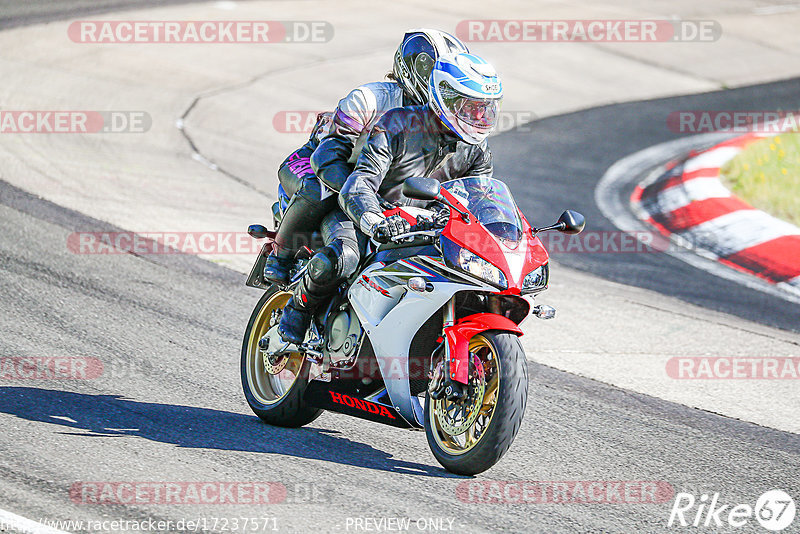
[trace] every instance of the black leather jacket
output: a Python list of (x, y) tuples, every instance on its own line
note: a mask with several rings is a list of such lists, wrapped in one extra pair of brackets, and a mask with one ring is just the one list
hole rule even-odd
[(314, 148), (310, 163), (318, 178), (329, 188), (338, 192), (352, 171), (357, 158), (366, 142), (371, 129), (383, 114), (391, 109), (412, 104), (404, 94), (402, 87), (395, 82), (373, 82), (357, 87), (339, 102), (332, 118), (329, 130)]
[(363, 216), (367, 213), (378, 214), (382, 213), (377, 194), (390, 201), (408, 203), (401, 193), (402, 184), (406, 178), (413, 176), (433, 177), (441, 182), (465, 176), (491, 176), (493, 170), (491, 153), (486, 142), (476, 145), (471, 145), (460, 140), (443, 125), (427, 105), (398, 108), (388, 111), (373, 128), (352, 172), (347, 179), (340, 193), (339, 204), (348, 216), (366, 232)]

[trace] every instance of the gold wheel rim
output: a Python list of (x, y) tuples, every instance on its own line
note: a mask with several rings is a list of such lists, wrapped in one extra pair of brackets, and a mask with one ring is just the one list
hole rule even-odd
[(287, 362), (278, 366), (281, 370), (276, 374), (270, 374), (265, 366), (263, 353), (258, 346), (258, 342), (277, 321), (274, 312), (283, 309), (291, 296), (291, 292), (278, 291), (268, 299), (260, 309), (251, 329), (247, 345), (246, 364), (246, 376), (250, 391), (258, 402), (265, 405), (275, 404), (285, 397), (291, 389), (299, 374), (304, 360), (303, 354), (297, 352), (289, 354)]
[(464, 433), (455, 436), (448, 434), (443, 428), (440, 419), (448, 416), (447, 411), (448, 403), (443, 399), (430, 401), (429, 418), (435, 441), (440, 448), (450, 455), (462, 455), (473, 449), (480, 441), (490, 426), (496, 406), (500, 377), (500, 363), (496, 351), (487, 338), (477, 334), (470, 341), (468, 350), (471, 358), (475, 356), (480, 359), (484, 372), (484, 392), (481, 399), (475, 399), (474, 404), (480, 403), (477, 416), (474, 421)]

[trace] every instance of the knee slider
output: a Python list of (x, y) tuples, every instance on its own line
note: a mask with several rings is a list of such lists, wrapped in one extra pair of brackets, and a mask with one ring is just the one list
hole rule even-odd
[(339, 275), (337, 267), (338, 263), (338, 258), (335, 250), (329, 246), (325, 246), (316, 253), (310, 261), (309, 266), (308, 273), (312, 281), (317, 284), (322, 285), (337, 281)]

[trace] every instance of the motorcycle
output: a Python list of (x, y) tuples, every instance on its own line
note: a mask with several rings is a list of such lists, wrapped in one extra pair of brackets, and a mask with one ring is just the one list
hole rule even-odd
[[(507, 452), (521, 425), (527, 400), (527, 368), (519, 324), (530, 315), (546, 320), (556, 315), (553, 307), (533, 304), (535, 296), (549, 286), (549, 256), (536, 234), (551, 230), (572, 234), (582, 232), (585, 222), (581, 214), (567, 209), (554, 225), (533, 229), (516, 205), (508, 187), (497, 179), (481, 177), (461, 178), (442, 183), (430, 178), (412, 177), (403, 182), (403, 196), (419, 201), (438, 202), (451, 210), (444, 228), (413, 230), (384, 244), (373, 242), (357, 273), (339, 288), (328, 304), (318, 311), (301, 346), (284, 342), (276, 332), (283, 308), (308, 265), (312, 250), (301, 250), (288, 286), (271, 285), (263, 280), (263, 266), (276, 234), (257, 224), (249, 228), (250, 236), (267, 239), (246, 283), (265, 291), (252, 313), (244, 336), (241, 359), (241, 376), (245, 397), (255, 414), (270, 425), (297, 427), (311, 423), (325, 409), (401, 428), (424, 430), (433, 455), (447, 470), (460, 475), (474, 475), (489, 469)], [(384, 211), (386, 215), (400, 214), (414, 226), (418, 216), (432, 213), (424, 209), (407, 206)], [(272, 209), (278, 224), (285, 198)]]

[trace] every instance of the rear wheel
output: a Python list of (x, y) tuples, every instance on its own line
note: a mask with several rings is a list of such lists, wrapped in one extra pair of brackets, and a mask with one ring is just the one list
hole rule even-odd
[(435, 457), (447, 470), (460, 475), (475, 475), (492, 467), (508, 450), (519, 429), (523, 418), (527, 400), (527, 368), (525, 354), (518, 337), (508, 333), (487, 331), (473, 337), (469, 343), (470, 364), (469, 369), (470, 381), (465, 401), (449, 401), (445, 397), (435, 400), (426, 394), (425, 427), (428, 443)]
[(241, 376), (244, 393), (248, 403), (256, 415), (269, 424), (287, 427), (298, 427), (310, 423), (321, 414), (322, 410), (308, 406), (303, 401), (303, 394), (307, 386), (310, 364), (302, 353), (292, 353), (276, 361), (270, 360), (258, 346), (259, 340), (279, 321), (283, 309), (292, 294), (282, 290), (274, 285), (261, 298), (253, 311), (244, 335), (241, 359)]

